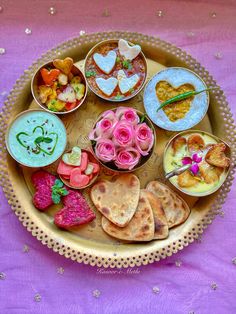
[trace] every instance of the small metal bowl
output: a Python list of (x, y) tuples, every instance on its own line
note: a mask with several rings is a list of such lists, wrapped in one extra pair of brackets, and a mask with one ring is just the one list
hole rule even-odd
[[(216, 136), (204, 131), (200, 130), (187, 130), (177, 134), (170, 139), (166, 145), (165, 148), (163, 155), (164, 156), (163, 161), (163, 166), (165, 174), (169, 173), (171, 171), (167, 169), (166, 160), (166, 155), (167, 151), (172, 144), (173, 140), (178, 137), (184, 135), (193, 134), (191, 133), (202, 135), (206, 135), (210, 137), (218, 143), (224, 143), (226, 146), (226, 153), (227, 157), (231, 159), (231, 150), (229, 145), (224, 141)], [(203, 192), (192, 192), (187, 189), (189, 188), (183, 188), (179, 186), (177, 182), (175, 182), (172, 177), (169, 179), (170, 183), (176, 187), (177, 189), (186, 194), (192, 196), (199, 197), (203, 197), (212, 194), (218, 190), (222, 185), (225, 181), (228, 175), (230, 170), (230, 165), (227, 170), (226, 168), (221, 175), (222, 176), (223, 176), (217, 185), (213, 188)]]
[[(33, 109), (24, 111), (19, 114), (12, 120), (8, 126), (6, 133), (5, 139), (6, 147), (9, 153), (12, 157), (14, 159), (21, 165), (34, 168), (39, 167), (44, 167), (49, 165), (55, 162), (63, 153), (66, 147), (67, 141), (67, 133), (65, 127), (63, 123), (57, 116), (50, 112), (46, 112), (43, 110), (31, 110)], [(60, 150), (58, 154), (53, 158), (49, 162), (46, 157), (46, 153), (44, 157), (42, 152), (39, 156), (39, 160), (38, 164), (32, 164), (33, 160), (28, 154), (27, 149), (24, 154), (29, 158), (29, 162), (24, 162), (21, 160), (21, 156), (24, 152), (20, 151), (21, 147), (20, 145), (18, 149), (16, 145), (13, 146), (17, 149), (14, 152), (9, 141), (9, 137), (12, 131), (12, 135), (16, 136), (15, 132), (11, 130), (15, 123), (17, 123), (16, 128), (17, 126), (17, 133), (22, 132), (28, 133), (30, 130), (30, 128), (25, 129), (21, 129), (22, 124), (21, 120), (22, 118), (29, 122), (30, 116), (35, 113), (39, 113), (43, 115), (45, 119), (50, 122), (50, 118), (52, 119), (51, 123), (53, 124), (52, 129), (52, 133), (55, 127), (55, 123), (58, 123), (62, 133), (65, 135), (65, 140), (60, 142)], [(34, 133), (33, 129), (37, 126), (37, 122), (35, 119), (35, 126), (32, 126), (31, 135)], [(58, 141), (62, 140), (60, 134), (58, 134)]]
[(156, 94), (156, 85), (161, 81), (166, 81), (173, 86), (171, 87), (177, 88), (182, 85), (187, 84), (191, 84), (195, 89), (199, 91), (207, 88), (205, 83), (197, 74), (190, 70), (186, 68), (180, 67), (170, 67), (162, 70), (155, 74), (150, 80), (145, 87), (143, 99), (144, 99), (144, 106), (147, 113), (152, 122), (156, 125), (163, 129), (170, 131), (181, 131), (186, 130), (193, 127), (201, 121), (204, 117), (207, 112), (209, 105), (209, 91), (194, 96), (189, 110), (184, 117), (173, 122), (170, 120), (162, 109), (157, 112), (157, 109), (161, 104)]
[(79, 108), (82, 105), (86, 98), (87, 94), (87, 89), (88, 91), (86, 80), (84, 75), (81, 70), (74, 65), (73, 66), (71, 72), (75, 77), (77, 75), (81, 77), (82, 81), (82, 82), (85, 86), (85, 93), (79, 104), (74, 108), (70, 110), (66, 111), (57, 111), (57, 112), (49, 110), (46, 105), (41, 102), (39, 98), (38, 88), (39, 86), (44, 84), (41, 75), (40, 70), (45, 67), (48, 67), (55, 68), (52, 61), (47, 63), (46, 63), (39, 68), (38, 68), (33, 77), (31, 81), (31, 91), (34, 99), (39, 106), (45, 110), (51, 113), (53, 112), (55, 114), (62, 115), (67, 114), (73, 112)]
[[(79, 187), (75, 187), (71, 185), (70, 186), (69, 180), (67, 180), (64, 178), (59, 174), (58, 174), (61, 180), (64, 184), (70, 188), (78, 190), (81, 190), (86, 188), (92, 185), (93, 184), (94, 184), (98, 177), (100, 170), (89, 183), (85, 186), (78, 188)], [(90, 150), (86, 149), (82, 149), (81, 148), (82, 152), (86, 152), (89, 156), (89, 158), (92, 162), (97, 163), (98, 163), (96, 158), (95, 158), (93, 154)], [(69, 153), (72, 151), (70, 150), (69, 150), (64, 153)]]
[[(145, 56), (143, 52), (141, 50), (140, 54), (144, 63), (145, 67), (145, 77), (143, 80), (143, 81), (139, 87), (135, 92), (128, 96), (126, 96), (121, 99), (112, 99), (103, 94), (99, 94), (97, 90), (92, 86), (91, 85), (88, 78), (85, 76), (87, 83), (89, 87), (96, 95), (104, 100), (112, 102), (122, 102), (130, 99), (136, 96), (143, 88), (146, 82), (147, 78), (147, 61)], [(88, 60), (98, 49), (100, 47), (107, 44), (116, 44), (118, 47), (118, 39), (108, 39), (110, 40), (105, 40), (100, 42), (93, 47), (92, 48), (88, 53), (85, 59), (84, 66), (84, 73), (86, 73), (86, 67)], [(133, 46), (134, 44), (128, 41), (129, 45)], [(108, 77), (112, 77), (109, 73)]]
[[(128, 173), (133, 172), (140, 169), (146, 164), (153, 154), (156, 143), (156, 132), (154, 127), (150, 119), (146, 116), (144, 122), (146, 122), (148, 126), (152, 129), (154, 136), (154, 140), (153, 145), (148, 155), (146, 156), (142, 156), (141, 158), (141, 162), (140, 162), (132, 169), (131, 170), (127, 169), (120, 169), (115, 166), (113, 162), (104, 163), (96, 156), (95, 149), (96, 144), (93, 143), (93, 141), (91, 141), (91, 149), (93, 153), (93, 154), (97, 160), (103, 167), (112, 172), (119, 173)], [(97, 123), (101, 118), (103, 113), (101, 113), (101, 114), (98, 118), (94, 124), (93, 129), (94, 129)], [(141, 117), (145, 114), (140, 111), (135, 109), (140, 118)], [(118, 109), (118, 108), (119, 107), (110, 110), (114, 111)]]

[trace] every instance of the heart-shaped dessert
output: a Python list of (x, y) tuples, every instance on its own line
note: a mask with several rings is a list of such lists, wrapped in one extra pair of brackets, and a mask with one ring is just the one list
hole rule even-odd
[(64, 74), (68, 75), (71, 71), (73, 64), (73, 59), (69, 57), (66, 57), (64, 60), (56, 59), (53, 61), (53, 65), (58, 69), (62, 71)]
[(140, 79), (140, 76), (137, 74), (135, 74), (129, 77), (128, 78), (123, 70), (119, 70), (117, 76), (119, 88), (122, 94), (126, 94), (128, 92), (136, 86)]
[(102, 220), (102, 226), (103, 230), (111, 236), (122, 240), (133, 241), (151, 241), (154, 237), (154, 218), (152, 209), (147, 197), (145, 191), (141, 190), (140, 192), (140, 196), (137, 208), (134, 215), (126, 227), (121, 228), (110, 222), (107, 218), (103, 217)]
[(43, 153), (47, 155), (52, 155), (54, 151), (58, 141), (58, 134), (54, 132), (47, 133), (47, 135), (45, 135), (45, 131), (43, 127), (41, 126), (36, 126), (33, 130), (32, 134), (30, 134), (26, 132), (19, 132), (16, 136), (16, 138), (20, 145), (26, 148), (28, 152), (31, 152), (35, 154)]
[(65, 207), (58, 211), (54, 217), (54, 222), (58, 227), (66, 229), (72, 227), (81, 225), (89, 222), (96, 218), (96, 217), (83, 196), (80, 192), (68, 189), (69, 193), (69, 194), (63, 197), (62, 201)]
[[(171, 84), (166, 81), (159, 81), (156, 85), (156, 95), (160, 103), (164, 102), (169, 99), (183, 93), (195, 90), (193, 86), (192, 85), (187, 83), (175, 88)], [(194, 97), (194, 96), (187, 98), (170, 104), (163, 107), (163, 110), (169, 119), (170, 121), (174, 122), (185, 117), (185, 116), (190, 109), (191, 103)]]
[(40, 170), (32, 174), (32, 182), (36, 190), (36, 191), (33, 197), (33, 203), (36, 208), (42, 211), (46, 209), (50, 206), (54, 204), (52, 198), (52, 186), (55, 184), (56, 178), (55, 176), (43, 170)]
[(206, 155), (205, 160), (211, 165), (219, 167), (224, 168), (228, 167), (230, 164), (230, 159), (225, 155), (226, 145), (223, 143), (217, 143), (219, 144), (214, 144), (209, 150)]
[(81, 148), (77, 146), (73, 147), (71, 152), (69, 153), (65, 153), (62, 158), (63, 162), (67, 164), (67, 165), (76, 166), (80, 166), (81, 164), (81, 157), (82, 155)]
[(134, 59), (138, 56), (141, 51), (141, 47), (138, 45), (136, 45), (130, 46), (126, 40), (122, 39), (120, 39), (118, 43), (118, 47), (120, 54), (126, 58), (127, 59), (132, 61)]
[(50, 96), (53, 92), (52, 88), (48, 86), (42, 85), (43, 86), (39, 86), (39, 98), (40, 100), (43, 104), (46, 103), (48, 96)]
[(57, 98), (62, 101), (67, 102), (68, 102), (72, 103), (76, 101), (76, 97), (74, 89), (69, 85), (63, 90), (63, 92), (59, 94), (58, 94)]
[(95, 53), (93, 56), (93, 58), (96, 64), (99, 68), (102, 71), (107, 74), (109, 74), (112, 70), (114, 67), (116, 62), (116, 58), (117, 56), (115, 51), (112, 50), (108, 52), (106, 56), (101, 55), (103, 54)]
[(140, 191), (140, 181), (135, 175), (131, 174), (126, 174), (124, 175), (120, 175), (114, 182), (106, 181), (101, 181), (93, 186), (91, 190), (91, 198), (94, 204), (99, 211), (108, 219), (117, 226), (122, 227), (126, 226), (132, 218), (136, 210), (138, 204)]
[(105, 95), (110, 96), (113, 92), (118, 84), (118, 80), (116, 78), (112, 77), (105, 79), (100, 77), (95, 79), (96, 83), (99, 88)]
[(52, 86), (54, 81), (57, 79), (60, 73), (61, 72), (57, 69), (54, 69), (50, 70), (50, 71), (45, 68), (42, 68), (40, 71), (41, 74), (44, 82), (47, 86)]

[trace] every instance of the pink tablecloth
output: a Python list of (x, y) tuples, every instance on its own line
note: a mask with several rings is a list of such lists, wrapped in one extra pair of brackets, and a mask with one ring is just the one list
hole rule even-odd
[[(236, 214), (235, 210), (236, 188), (234, 184), (223, 207), (224, 217), (218, 216), (202, 237), (202, 242), (193, 244), (172, 257), (145, 267), (134, 268), (134, 274), (127, 270), (115, 271), (109, 274), (102, 270), (78, 264), (54, 253), (42, 245), (26, 231), (11, 210), (3, 194), (1, 192), (0, 223), (0, 314), (49, 313), (65, 314), (90, 313), (171, 313), (231, 314), (236, 313), (235, 291), (236, 287), (236, 265), (231, 261), (236, 255)], [(235, 117), (236, 111), (236, 93), (235, 89), (236, 73), (236, 1), (217, 0), (213, 1), (168, 0), (164, 1), (149, 0), (145, 1), (132, 1), (128, 0), (110, 1), (106, 0), (92, 1), (59, 0), (55, 1), (37, 0), (1, 0), (0, 5), (0, 47), (5, 49), (5, 55), (0, 48), (0, 98), (2, 104), (15, 81), (30, 64), (44, 52), (59, 43), (72, 37), (79, 36), (81, 29), (88, 33), (107, 30), (128, 30), (158, 36), (179, 46), (196, 58), (207, 68), (224, 90)], [(57, 11), (55, 15), (48, 15), (49, 6), (54, 6)], [(29, 252), (23, 252), (24, 245), (28, 246)], [(24, 33), (26, 28), (32, 30), (31, 34)]]

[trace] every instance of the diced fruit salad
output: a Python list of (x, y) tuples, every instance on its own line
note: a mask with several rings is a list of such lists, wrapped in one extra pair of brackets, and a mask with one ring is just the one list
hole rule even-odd
[(54, 112), (64, 112), (69, 111), (77, 107), (81, 102), (84, 97), (86, 88), (82, 75), (75, 75), (71, 72), (73, 65), (73, 59), (68, 57), (63, 60), (57, 59), (53, 60), (53, 67), (44, 67), (40, 70), (41, 78), (38, 82), (39, 82), (38, 88), (39, 100), (50, 110)]
[(83, 188), (88, 185), (89, 185), (92, 180), (98, 175), (100, 168), (98, 163), (91, 153), (87, 151), (83, 150), (80, 147), (76, 146), (72, 148), (71, 152), (64, 154), (58, 166), (57, 171), (64, 183), (74, 188)]

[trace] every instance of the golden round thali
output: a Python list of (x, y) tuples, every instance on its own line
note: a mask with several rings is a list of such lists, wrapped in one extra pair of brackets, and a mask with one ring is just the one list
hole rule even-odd
[[(72, 57), (79, 68), (83, 69), (85, 56), (93, 46), (103, 40), (124, 38), (128, 41), (139, 44), (147, 59), (148, 69), (148, 80), (157, 72), (166, 67), (185, 67), (197, 73), (209, 87), (217, 87), (216, 83), (206, 70), (192, 57), (180, 49), (157, 38), (137, 33), (121, 32), (105, 32), (81, 36), (70, 40), (47, 52), (42, 57), (32, 64), (17, 81), (2, 109), (0, 122), (1, 126), (0, 140), (1, 150), (0, 160), (1, 184), (8, 201), (16, 215), (29, 232), (45, 245), (67, 258), (95, 266), (112, 267), (128, 267), (144, 265), (165, 258), (182, 249), (197, 238), (212, 221), (224, 202), (233, 180), (235, 157), (236, 130), (230, 109), (222, 90), (218, 89), (210, 91), (210, 104), (207, 115), (195, 128), (211, 133), (221, 138), (231, 146), (232, 154), (232, 160), (229, 174), (221, 189), (209, 196), (198, 199), (178, 192), (190, 206), (191, 214), (184, 224), (171, 229), (167, 239), (153, 241), (146, 243), (122, 243), (106, 235), (101, 228), (101, 215), (96, 212), (96, 220), (87, 225), (68, 231), (58, 229), (53, 222), (53, 216), (58, 209), (58, 205), (52, 206), (48, 212), (39, 212), (32, 204), (33, 187), (30, 178), (34, 170), (21, 166), (14, 161), (7, 152), (5, 145), (5, 134), (7, 127), (17, 114), (25, 110), (39, 108), (33, 99), (30, 88), (31, 79), (37, 69), (43, 64), (55, 58)], [(67, 150), (75, 144), (85, 148), (89, 145), (88, 134), (100, 114), (105, 110), (115, 108), (116, 104), (102, 100), (89, 90), (86, 100), (78, 110), (70, 114), (60, 116), (67, 130), (68, 141)], [(153, 154), (143, 168), (133, 172), (139, 177), (142, 189), (150, 181), (157, 179), (165, 183), (163, 168), (163, 154), (165, 145), (176, 132), (166, 131), (156, 127), (156, 144)], [(144, 112), (143, 101), (143, 91), (124, 104)], [(110, 178), (115, 174), (104, 167), (100, 177)], [(84, 194), (90, 205), (94, 209), (88, 196), (88, 190), (85, 189)], [(49, 170), (54, 170), (55, 164), (45, 168)]]

